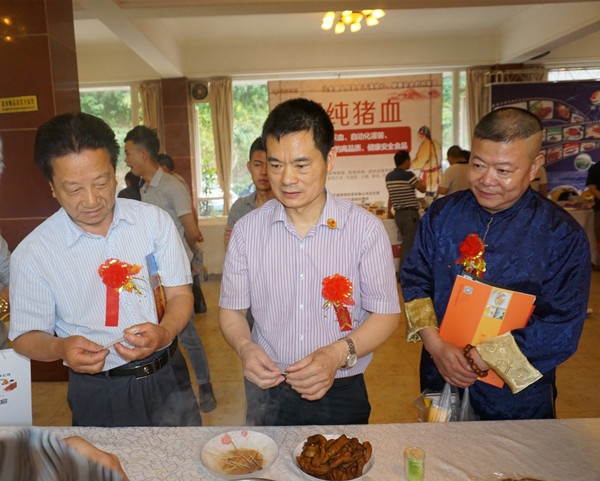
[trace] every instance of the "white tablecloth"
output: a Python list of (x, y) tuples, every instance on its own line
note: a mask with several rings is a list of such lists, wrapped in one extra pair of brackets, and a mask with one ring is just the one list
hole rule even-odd
[[(275, 462), (261, 477), (281, 481), (300, 481), (304, 479), (293, 464), (291, 454), (296, 446), (308, 436), (317, 433), (345, 434), (372, 442), (375, 460), (374, 467), (364, 481), (404, 480), (403, 450), (410, 445), (420, 446), (425, 452), (425, 481), (471, 481), (475, 479), (498, 480), (494, 473), (534, 477), (548, 481), (600, 481), (600, 419), (558, 420), (474, 422), (434, 424), (426, 423), (340, 426), (304, 426), (253, 428), (271, 436), (279, 446), (279, 454)], [(184, 481), (216, 479), (204, 468), (200, 456), (203, 445), (215, 435), (227, 432), (228, 427), (176, 428), (107, 428), (47, 427), (59, 436), (80, 435), (101, 449), (117, 454), (131, 481)], [(19, 428), (0, 428), (0, 435), (4, 436)]]

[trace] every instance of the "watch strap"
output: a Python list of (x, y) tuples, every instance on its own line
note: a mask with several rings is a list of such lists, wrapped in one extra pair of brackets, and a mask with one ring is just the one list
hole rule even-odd
[(346, 357), (346, 360), (342, 368), (349, 368), (348, 363), (351, 357), (352, 356), (356, 356), (356, 351), (354, 341), (349, 337), (345, 337), (340, 339), (343, 340), (347, 343), (348, 347), (348, 353)]

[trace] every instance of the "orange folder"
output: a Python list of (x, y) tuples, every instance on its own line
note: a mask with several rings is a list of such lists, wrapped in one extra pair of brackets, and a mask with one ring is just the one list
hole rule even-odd
[[(445, 314), (442, 321), (439, 332), (442, 339), (455, 345), (461, 349), (468, 344), (475, 346), (486, 340), (516, 329), (525, 327), (534, 309), (535, 296), (486, 283), (460, 274), (455, 281)], [(500, 387), (505, 383), (494, 371), (490, 370), (487, 376), (478, 380)]]

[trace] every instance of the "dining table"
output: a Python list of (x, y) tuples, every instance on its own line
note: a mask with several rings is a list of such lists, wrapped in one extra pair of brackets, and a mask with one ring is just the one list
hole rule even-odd
[[(204, 466), (201, 457), (202, 448), (213, 437), (237, 430), (254, 430), (270, 436), (278, 446), (278, 454), (272, 465), (259, 476), (272, 481), (299, 481), (306, 480), (293, 461), (293, 450), (313, 434), (338, 435), (345, 434), (372, 443), (374, 462), (373, 467), (362, 479), (366, 481), (382, 481), (405, 480), (404, 452), (407, 447), (419, 447), (425, 452), (424, 481), (495, 481), (528, 477), (545, 481), (600, 481), (600, 418), (587, 419), (559, 419), (538, 420), (350, 425), (259, 427), (220, 426), (198, 427), (127, 427), (111, 428), (89, 427), (40, 427), (62, 437), (78, 435), (105, 451), (118, 455), (124, 469), (131, 481), (172, 481), (215, 480), (219, 479)], [(0, 427), (0, 436), (10, 436), (23, 427)]]

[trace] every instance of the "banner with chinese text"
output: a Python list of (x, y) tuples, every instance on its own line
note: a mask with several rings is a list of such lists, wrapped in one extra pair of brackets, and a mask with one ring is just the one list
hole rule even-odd
[[(335, 129), (335, 144), (338, 154), (334, 169), (328, 176), (327, 187), (334, 194), (353, 201), (358, 204), (372, 204), (387, 205), (388, 195), (385, 183), (385, 175), (395, 168), (393, 157), (398, 150), (408, 150), (413, 160), (412, 169), (417, 176), (425, 178), (431, 195), (437, 191), (437, 185), (441, 176), (442, 155), (440, 146), (441, 134), (442, 75), (437, 74), (394, 77), (348, 79), (329, 79), (302, 81), (275, 81), (268, 84), (270, 109), (285, 100), (302, 97), (310, 99), (322, 105), (329, 114)], [(426, 133), (419, 136), (419, 130)]]

